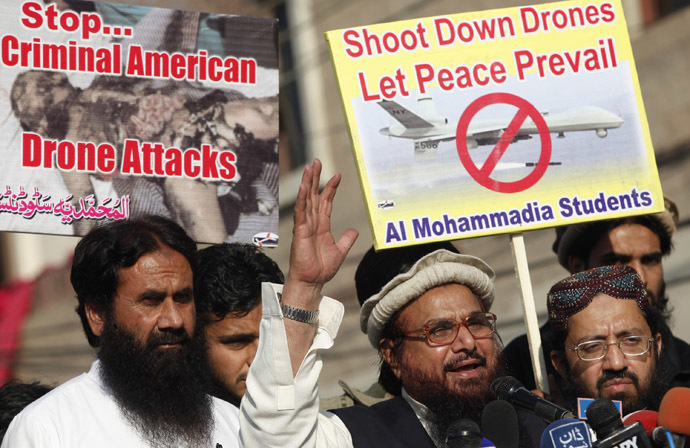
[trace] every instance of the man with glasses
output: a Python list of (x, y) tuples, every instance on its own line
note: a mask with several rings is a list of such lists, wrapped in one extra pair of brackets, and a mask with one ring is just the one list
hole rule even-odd
[[(679, 222), (679, 213), (676, 205), (670, 198), (664, 197), (665, 210), (659, 213), (608, 220), (587, 222), (555, 228), (556, 237), (552, 248), (558, 257), (558, 262), (572, 274), (596, 267), (608, 265), (628, 265), (637, 271), (647, 291), (651, 305), (660, 311), (665, 320), (659, 328), (664, 348), (661, 357), (667, 379), (673, 387), (690, 387), (690, 345), (673, 334), (671, 328), (672, 305), (670, 306), (664, 278), (663, 259), (671, 254), (673, 237)], [(512, 375), (519, 379), (528, 389), (536, 389), (526, 335), (521, 335), (508, 344), (505, 350), (506, 359)], [(544, 357), (548, 359), (551, 348), (548, 344), (548, 323), (541, 327)], [(557, 375), (547, 362), (547, 374)]]
[(659, 329), (663, 320), (658, 309), (652, 306), (642, 280), (633, 268), (623, 265), (601, 267), (578, 273), (555, 284), (548, 293), (549, 324), (551, 328), (551, 361), (563, 380), (561, 393), (572, 408), (577, 397), (593, 398), (604, 397), (622, 401), (624, 415), (643, 408), (657, 409), (660, 401), (668, 386), (664, 381), (663, 366), (659, 361), (662, 345)]
[[(502, 372), (501, 344), (495, 331), (496, 316), (490, 312), (494, 296), (494, 271), (479, 258), (444, 249), (434, 250), (415, 258), (399, 251), (393, 256), (369, 251), (358, 268), (357, 288), (359, 294), (363, 274), (375, 286), (361, 307), (360, 326), (380, 355), (382, 365), (379, 383), (395, 397), (369, 407), (355, 406), (319, 413), (317, 382), (322, 363), (316, 351), (331, 347), (344, 312), (342, 303), (320, 295), (321, 287), (334, 275), (356, 235), (347, 231), (337, 244), (330, 233), (330, 212), (338, 178), (329, 182), (320, 196), (318, 192), (319, 162), (305, 171), (296, 206), (289, 272), (281, 295), (264, 293), (260, 344), (247, 379), (247, 392), (242, 402), (240, 439), (243, 446), (355, 447), (395, 446), (444, 447), (449, 424), (459, 419), (480, 420), (483, 407), (491, 400), (490, 385)], [(521, 415), (523, 446), (538, 447), (545, 424), (531, 415)], [(276, 292), (282, 291), (278, 285), (265, 285)]]

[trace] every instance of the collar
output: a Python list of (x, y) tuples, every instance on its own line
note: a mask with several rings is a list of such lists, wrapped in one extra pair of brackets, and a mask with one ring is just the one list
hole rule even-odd
[(437, 420), (433, 412), (427, 407), (410, 396), (403, 387), (402, 390), (401, 397), (408, 403), (412, 409), (427, 433), (437, 447), (445, 446), (445, 442), (443, 441), (437, 426)]

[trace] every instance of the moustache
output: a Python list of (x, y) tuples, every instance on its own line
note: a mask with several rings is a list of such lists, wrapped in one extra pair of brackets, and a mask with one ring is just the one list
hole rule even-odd
[(604, 372), (598, 380), (596, 385), (599, 390), (603, 389), (603, 384), (609, 380), (618, 379), (622, 379), (627, 378), (631, 380), (636, 389), (639, 389), (639, 380), (637, 375), (632, 372), (626, 371), (608, 372)]
[(475, 352), (461, 354), (460, 355), (450, 360), (446, 361), (443, 366), (444, 371), (451, 371), (457, 369), (461, 363), (465, 362), (468, 360), (472, 359), (477, 361), (477, 367), (482, 367), (487, 365), (486, 357), (480, 354)]
[(151, 334), (147, 342), (147, 348), (155, 348), (162, 345), (183, 345), (188, 343), (191, 339), (190, 335), (182, 328), (179, 332), (158, 332)]

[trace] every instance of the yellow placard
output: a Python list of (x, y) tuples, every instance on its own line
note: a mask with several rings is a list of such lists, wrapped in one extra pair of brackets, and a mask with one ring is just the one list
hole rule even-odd
[(506, 233), (662, 211), (663, 197), (628, 33), (620, 0), (598, 2), (572, 1), (410, 20), (326, 32), (329, 43), (375, 243), (377, 249), (437, 241)]

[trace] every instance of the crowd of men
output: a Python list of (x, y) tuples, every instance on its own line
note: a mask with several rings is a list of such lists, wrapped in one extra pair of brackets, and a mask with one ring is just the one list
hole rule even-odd
[[(167, 218), (152, 216), (104, 225), (91, 230), (76, 247), (70, 280), (77, 295), (77, 313), (96, 356), (90, 371), (15, 407), (1, 447), (67, 447), (92, 446), (165, 447), (363, 447), (386, 446), (445, 447), (454, 423), (464, 419), (481, 425), (483, 412), (496, 398), (491, 384), (510, 373), (531, 389), (535, 388), (524, 336), (503, 347), (492, 306), (495, 301), (495, 271), (479, 257), (460, 253), (451, 243), (436, 243), (381, 251), (369, 250), (360, 262), (355, 278), (362, 330), (381, 359), (375, 397), (359, 392), (336, 398), (326, 411), (320, 401), (317, 383), (322, 366), (320, 352), (333, 346), (344, 314), (343, 303), (322, 295), (323, 286), (336, 274), (358, 235), (350, 228), (337, 241), (331, 233), (330, 216), (340, 177), (336, 174), (319, 193), (321, 163), (317, 160), (304, 171), (295, 207), (293, 236), (287, 275), (259, 248), (245, 244), (216, 245), (200, 250), (183, 229)], [(679, 214), (673, 203), (667, 200), (665, 213), (558, 228), (553, 249), (570, 276), (554, 283), (546, 299), (550, 317), (541, 330), (544, 351), (554, 387), (549, 398), (573, 411), (577, 397), (620, 399), (625, 414), (645, 408), (655, 409), (670, 386), (690, 387), (690, 345), (673, 336), (668, 319), (670, 312), (662, 270), (663, 257), (670, 252)], [(516, 410), (518, 446), (538, 447), (548, 422), (524, 410)]]

